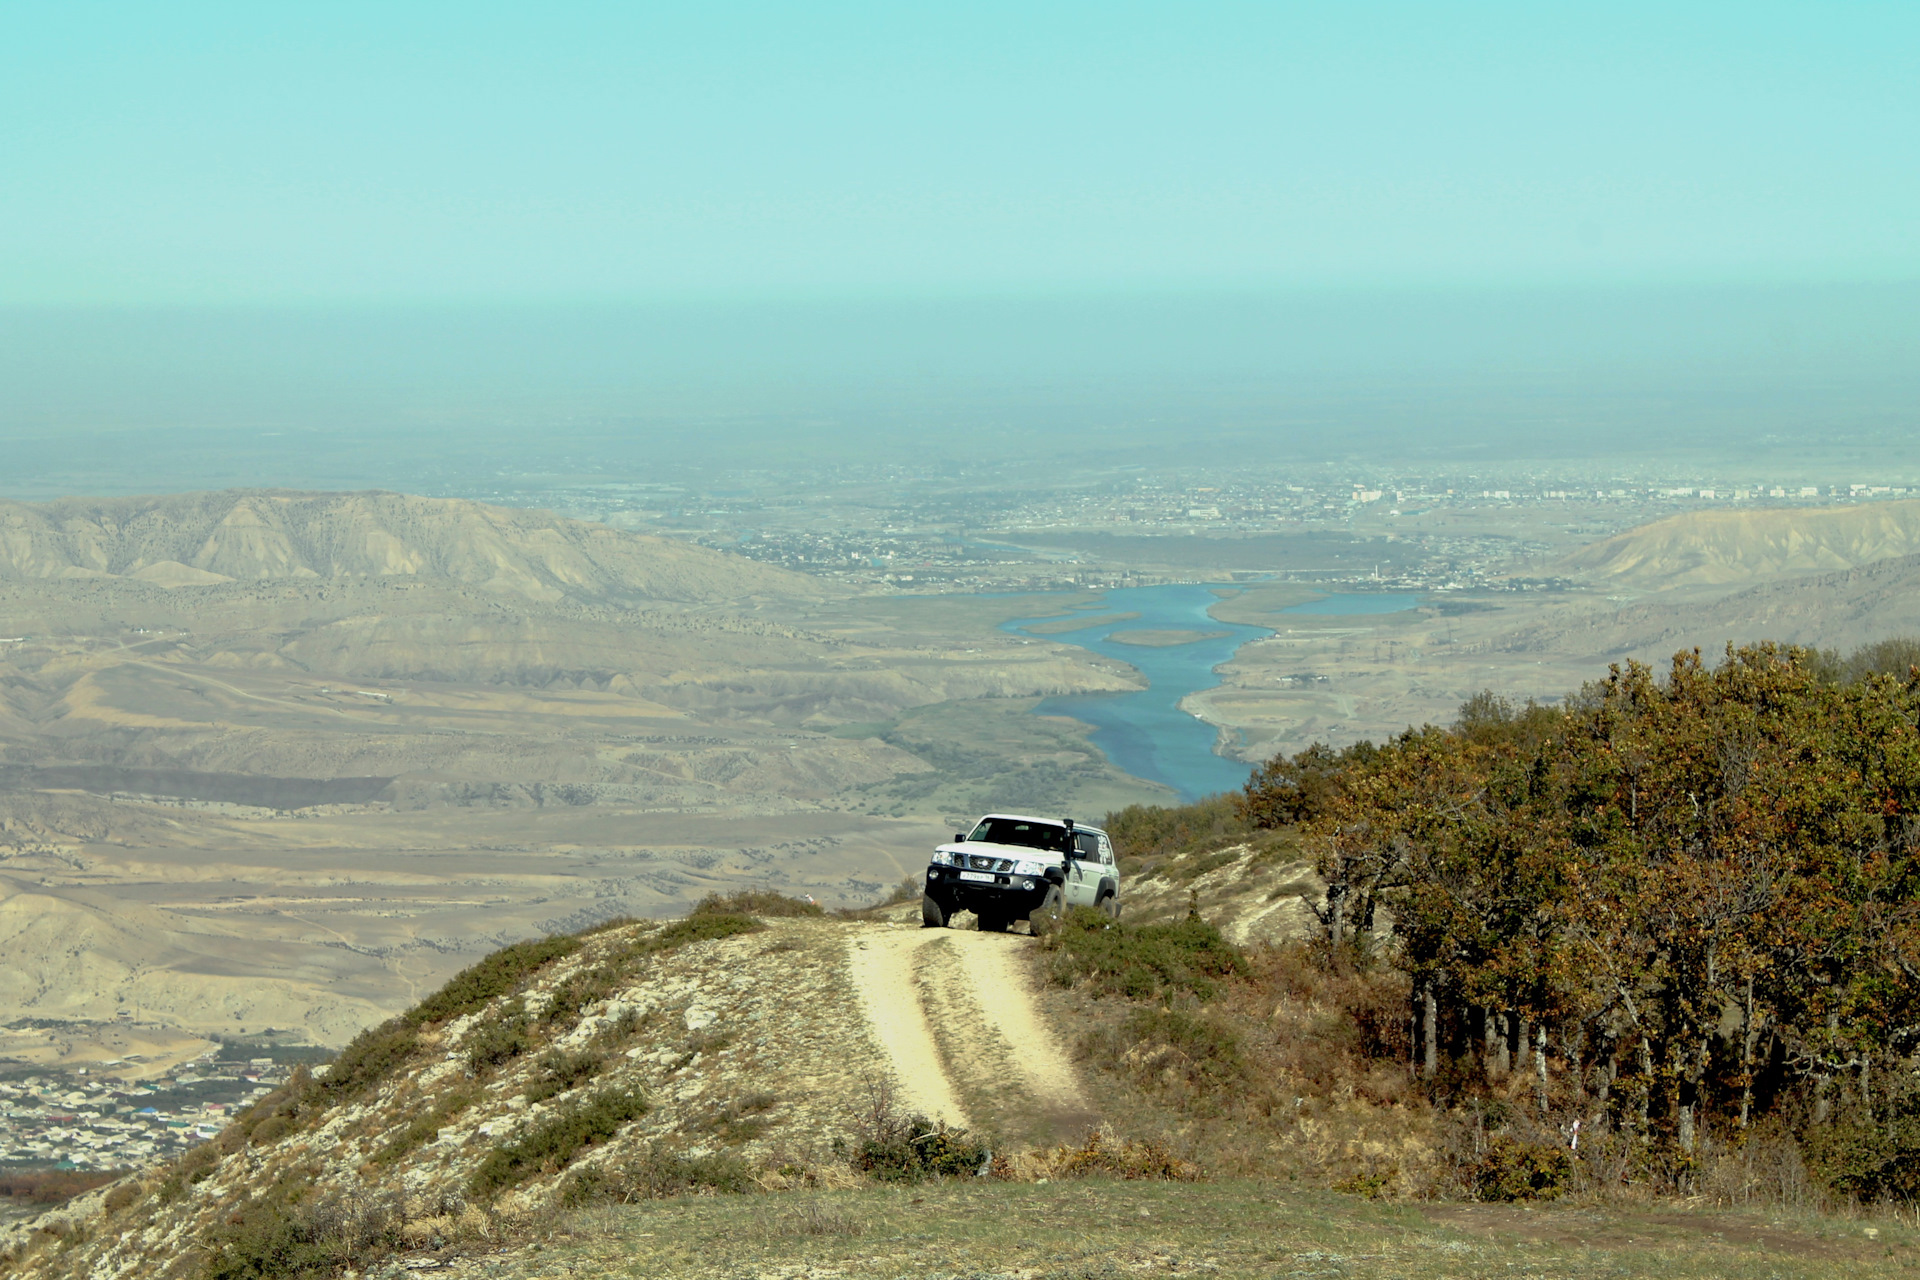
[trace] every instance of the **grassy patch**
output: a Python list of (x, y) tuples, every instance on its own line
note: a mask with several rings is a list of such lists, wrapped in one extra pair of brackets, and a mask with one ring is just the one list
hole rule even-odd
[(485, 1196), (521, 1184), (534, 1176), (559, 1172), (572, 1163), (584, 1149), (613, 1137), (623, 1126), (645, 1114), (650, 1106), (640, 1091), (610, 1087), (581, 1098), (534, 1123), (518, 1137), (491, 1150), (469, 1181), (471, 1191)]
[(1205, 1002), (1216, 996), (1220, 981), (1247, 971), (1242, 955), (1211, 923), (1192, 917), (1169, 923), (1139, 926), (1113, 922), (1099, 912), (1078, 907), (1044, 940), (1052, 979), (1062, 985), (1088, 984), (1099, 992), (1135, 999), (1166, 999), (1183, 994)]
[(752, 1174), (745, 1161), (726, 1153), (695, 1158), (652, 1143), (623, 1161), (596, 1164), (573, 1171), (562, 1184), (559, 1195), (562, 1206), (575, 1207), (596, 1203), (630, 1203), (704, 1193), (738, 1194), (756, 1189)]
[[(1067, 1280), (1106, 1276), (1203, 1276), (1224, 1280), (1309, 1276), (1378, 1280), (1501, 1276), (1588, 1280), (1654, 1275), (1666, 1280), (1857, 1280), (1868, 1275), (1911, 1275), (1920, 1257), (1914, 1231), (1888, 1215), (1858, 1220), (1623, 1206), (1396, 1205), (1266, 1181), (1130, 1181), (1094, 1176), (1043, 1185), (968, 1179), (765, 1197), (694, 1196), (580, 1218), (574, 1236), (541, 1254), (539, 1274), (674, 1276), (692, 1280), (762, 1274), (833, 1274), (856, 1280), (1020, 1274)], [(810, 1214), (827, 1229), (795, 1230), (781, 1216)]]
[(760, 1136), (769, 1125), (763, 1114), (777, 1106), (777, 1098), (771, 1093), (762, 1091), (748, 1094), (725, 1103), (710, 1113), (695, 1119), (685, 1126), (689, 1131), (711, 1134), (727, 1145), (738, 1145)]

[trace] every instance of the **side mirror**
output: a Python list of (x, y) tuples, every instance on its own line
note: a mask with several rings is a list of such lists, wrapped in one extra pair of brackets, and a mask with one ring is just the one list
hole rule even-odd
[(954, 842), (966, 842), (966, 833), (956, 832), (954, 836)]

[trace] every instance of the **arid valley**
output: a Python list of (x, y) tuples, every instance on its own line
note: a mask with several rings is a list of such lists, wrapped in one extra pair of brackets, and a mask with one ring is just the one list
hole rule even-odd
[[(700, 546), (527, 511), (398, 495), (229, 492), (0, 507), (0, 867), (6, 1054), (27, 1064), (156, 1076), (222, 1038), (337, 1046), (505, 941), (622, 916), (674, 915), (707, 892), (759, 885), (835, 906), (870, 902), (916, 871), (928, 845), (987, 808), (1099, 814), (1172, 794), (1109, 763), (1074, 719), (1031, 714), (1043, 697), (1139, 688), (1137, 671), (1072, 643), (1076, 630), (1108, 615), (1099, 587), (982, 596), (832, 580)], [(1257, 548), (1229, 538), (1165, 540), (1186, 563), (1103, 560), (1084, 562), (1083, 576), (1215, 583), (1217, 620), (1270, 629), (1219, 668), (1220, 684), (1187, 700), (1240, 760), (1444, 721), (1476, 690), (1552, 700), (1627, 658), (1659, 663), (1683, 647), (1759, 639), (1842, 647), (1920, 628), (1920, 503), (1899, 500), (1839, 506), (1680, 513), (1598, 541), (1534, 530), (1509, 572), (1561, 579), (1556, 589), (1427, 591), (1393, 612), (1365, 616), (1284, 612), (1331, 589), (1260, 570)], [(1150, 645), (1186, 644), (1202, 633), (1148, 634)], [(1005, 620), (1056, 616), (1017, 632)], [(1512, 510), (1463, 518), (1512, 522)]]

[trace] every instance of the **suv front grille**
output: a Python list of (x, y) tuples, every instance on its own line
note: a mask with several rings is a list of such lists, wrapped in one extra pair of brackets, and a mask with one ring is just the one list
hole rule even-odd
[(970, 868), (974, 870), (983, 871), (1010, 872), (1014, 865), (1012, 860), (981, 855), (969, 855), (967, 860)]

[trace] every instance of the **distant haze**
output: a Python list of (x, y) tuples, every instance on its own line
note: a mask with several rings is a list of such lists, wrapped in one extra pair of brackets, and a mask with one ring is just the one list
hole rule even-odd
[(15, 496), (141, 490), (204, 454), (171, 488), (256, 484), (422, 487), (451, 467), (643, 472), (664, 462), (764, 460), (974, 462), (1055, 454), (1111, 464), (1346, 459), (1633, 458), (1853, 448), (1887, 463), (1905, 458), (1920, 371), (1920, 287), (1832, 285), (1758, 288), (1328, 291), (906, 302), (436, 308), (17, 309), (0, 313), (0, 488)]
[(1913, 5), (1129, 4), (661, 4), (239, 6), (196, 0), (160, 6), (109, 3), (11, 12), (0, 59), (0, 489), (19, 496), (240, 484), (448, 486), (503, 472), (609, 470), (633, 477), (678, 459), (768, 464), (1047, 458), (1077, 465), (1467, 457), (1608, 458), (1718, 450), (1742, 461), (1815, 441), (1884, 465), (1903, 457), (1920, 370), (1920, 168), (1908, 162), (1920, 114)]

